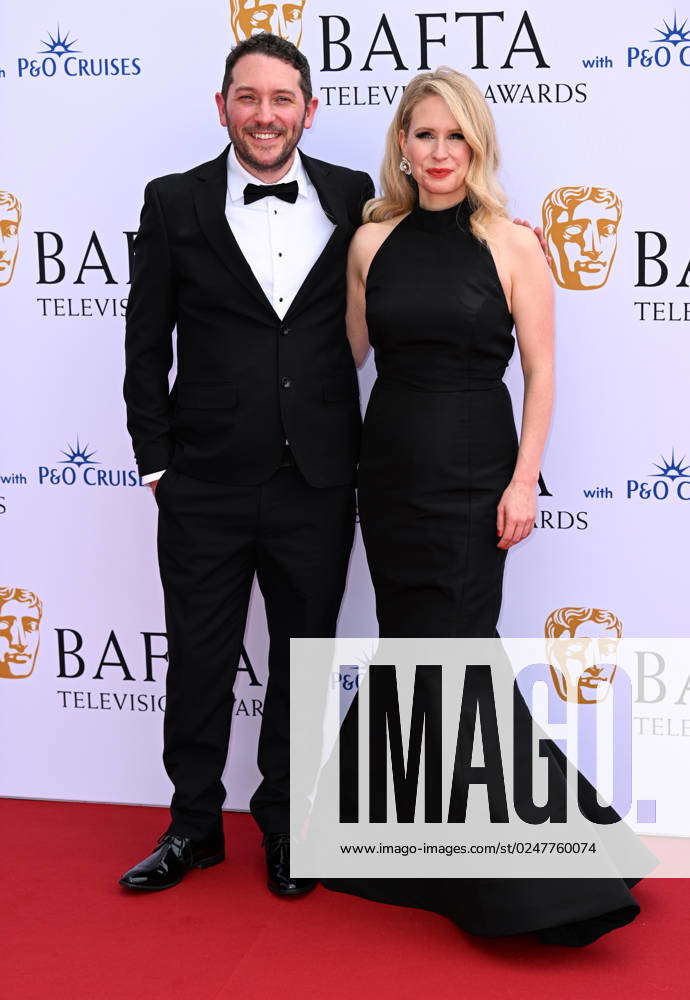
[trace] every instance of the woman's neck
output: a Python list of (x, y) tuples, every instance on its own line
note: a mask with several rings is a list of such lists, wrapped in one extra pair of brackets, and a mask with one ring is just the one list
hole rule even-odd
[(438, 193), (433, 193), (423, 189), (419, 188), (419, 205), (422, 209), (432, 211), (440, 211), (455, 206), (464, 200), (467, 194), (466, 186), (463, 184), (461, 188), (456, 189), (451, 192), (442, 194)]

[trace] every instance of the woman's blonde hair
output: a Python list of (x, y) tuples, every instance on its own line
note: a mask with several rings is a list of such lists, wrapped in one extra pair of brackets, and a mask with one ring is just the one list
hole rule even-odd
[(487, 225), (495, 217), (507, 218), (507, 199), (496, 177), (499, 161), (499, 153), (493, 117), (485, 99), (476, 84), (468, 77), (448, 67), (442, 66), (432, 72), (417, 74), (406, 87), (388, 131), (380, 176), (382, 197), (368, 200), (363, 209), (363, 222), (379, 222), (411, 210), (417, 201), (417, 185), (413, 178), (400, 171), (401, 150), (399, 132), (408, 133), (414, 107), (428, 96), (439, 96), (445, 101), (471, 150), (471, 159), (465, 182), (472, 215), (471, 226), (475, 236), (485, 243), (488, 232)]

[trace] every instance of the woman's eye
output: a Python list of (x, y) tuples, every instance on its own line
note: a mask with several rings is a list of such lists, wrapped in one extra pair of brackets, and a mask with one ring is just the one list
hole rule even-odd
[[(431, 133), (428, 131), (424, 131), (422, 132), (416, 133), (416, 138), (421, 139), (425, 139), (431, 137)], [(449, 138), (464, 141), (464, 134), (460, 132), (449, 134)]]

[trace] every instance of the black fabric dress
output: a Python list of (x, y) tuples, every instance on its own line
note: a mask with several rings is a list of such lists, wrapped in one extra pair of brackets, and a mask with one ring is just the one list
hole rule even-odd
[[(375, 593), (380, 636), (496, 637), (506, 551), (497, 548), (496, 512), (498, 503), (514, 472), (518, 443), (510, 396), (502, 378), (514, 349), (513, 320), (490, 252), (470, 232), (468, 201), (438, 212), (416, 207), (388, 236), (371, 262), (366, 286), (366, 317), (378, 374), (366, 412), (358, 479), (360, 522)], [(640, 908), (628, 889), (640, 879), (607, 878), (407, 879), (323, 879), (327, 888), (390, 903), (436, 911), (454, 920), (466, 931), (492, 937), (537, 930), (544, 941), (580, 946), (636, 918)], [(556, 746), (553, 752), (564, 772), (565, 760)]]
[(496, 507), (514, 471), (518, 444), (510, 397), (502, 378), (514, 348), (513, 322), (491, 255), (469, 232), (468, 202), (439, 212), (415, 208), (390, 234), (372, 261), (367, 280), (367, 321), (378, 373), (366, 413), (358, 478), (360, 519), (376, 596), (380, 635), (493, 636), (499, 614), (505, 551), (497, 548)]

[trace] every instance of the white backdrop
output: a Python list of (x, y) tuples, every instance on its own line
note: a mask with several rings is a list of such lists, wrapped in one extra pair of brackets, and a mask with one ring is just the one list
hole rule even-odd
[[(40, 636), (33, 672), (25, 678), (0, 677), (0, 795), (163, 804), (171, 789), (160, 762), (165, 631), (155, 552), (156, 502), (137, 481), (122, 400), (124, 305), (128, 290), (128, 249), (147, 180), (215, 157), (226, 142), (212, 102), (233, 37), (225, 1), (123, 1), (109, 10), (81, 0), (6, 6), (0, 53), (3, 145), (0, 188), (21, 201), (18, 252), (12, 265), (17, 215), (11, 199), (0, 206), (3, 391), (0, 401), (0, 587), (28, 589), (42, 600), (41, 628), (26, 639), (25, 667)], [(321, 102), (315, 126), (303, 139), (304, 152), (378, 174), (384, 135), (402, 86), (424, 65), (423, 33), (439, 42), (428, 43), (428, 67), (446, 64), (473, 75), (492, 105), (503, 153), (502, 179), (514, 214), (540, 223), (543, 200), (556, 188), (581, 185), (611, 189), (623, 202), (616, 252), (607, 282), (595, 290), (557, 289), (557, 392), (553, 425), (545, 453), (537, 529), (508, 557), (500, 632), (507, 636), (538, 636), (553, 609), (576, 606), (614, 611), (626, 636), (687, 636), (687, 501), (690, 497), (690, 422), (687, 415), (689, 325), (686, 108), (690, 86), (690, 34), (670, 6), (584, 0), (574, 9), (535, 0), (527, 8), (512, 0), (482, 19), (459, 4), (306, 0), (300, 45), (312, 65), (314, 89)], [(257, 781), (255, 749), (265, 679), (267, 646), (262, 600), (255, 590), (245, 644), (250, 665), (239, 677), (227, 777), (229, 808), (244, 808)], [(357, 536), (340, 623), (341, 635), (376, 635), (373, 598), (361, 542)], [(638, 690), (635, 717), (667, 720), (649, 740), (675, 740), (681, 753), (687, 738), (674, 729), (684, 677), (666, 678), (664, 697), (649, 705)], [(10, 615), (0, 601), (0, 672), (21, 672)], [(519, 422), (521, 374), (517, 352), (507, 376)], [(364, 402), (375, 375), (370, 361), (360, 375)], [(639, 266), (640, 246), (663, 261)]]

